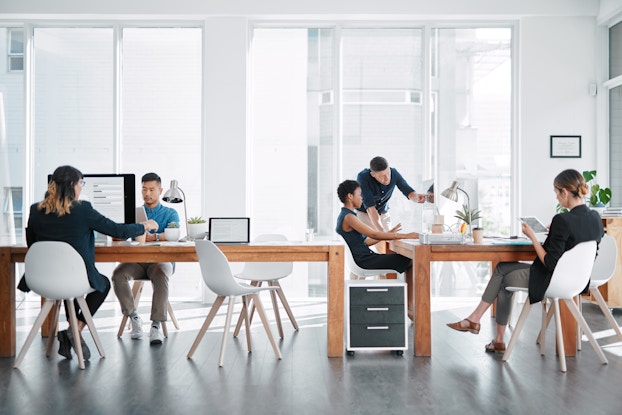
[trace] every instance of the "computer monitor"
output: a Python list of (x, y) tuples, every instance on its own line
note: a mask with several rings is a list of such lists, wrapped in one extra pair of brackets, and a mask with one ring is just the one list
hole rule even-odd
[[(98, 212), (107, 217), (115, 222), (129, 224), (135, 223), (135, 209), (136, 205), (135, 178), (135, 174), (84, 174), (85, 187), (81, 190), (80, 200), (88, 200)], [(52, 175), (48, 175), (48, 184), (51, 179)]]

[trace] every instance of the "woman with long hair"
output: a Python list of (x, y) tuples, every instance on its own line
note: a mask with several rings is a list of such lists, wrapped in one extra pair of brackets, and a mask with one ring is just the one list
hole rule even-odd
[(495, 299), (497, 300), (496, 319), (496, 334), (492, 342), (485, 346), (485, 351), (501, 353), (505, 351), (504, 334), (511, 311), (513, 293), (505, 289), (507, 286), (529, 288), (529, 300), (532, 304), (542, 300), (550, 282), (555, 267), (562, 254), (579, 243), (594, 240), (599, 243), (604, 232), (600, 215), (586, 206), (584, 198), (590, 191), (581, 173), (572, 169), (561, 171), (554, 180), (554, 189), (558, 203), (569, 211), (557, 214), (552, 219), (547, 238), (543, 244), (538, 241), (534, 232), (526, 223), (522, 223), (522, 231), (532, 242), (537, 255), (532, 264), (513, 262), (500, 263), (495, 269), (483, 294), (481, 301), (470, 315), (459, 322), (447, 324), (451, 329), (478, 334), (480, 330), (480, 319)]
[[(83, 175), (78, 169), (71, 166), (61, 166), (54, 171), (43, 200), (32, 205), (26, 231), (26, 238), (28, 247), (38, 241), (61, 241), (69, 243), (84, 259), (90, 285), (96, 290), (85, 297), (90, 312), (93, 316), (105, 299), (110, 289), (110, 280), (96, 269), (94, 250), (94, 231), (122, 239), (139, 236), (150, 230), (159, 228), (156, 222), (150, 220), (139, 224), (118, 224), (100, 214), (92, 206), (90, 202), (78, 200), (84, 184)], [(58, 331), (59, 353), (71, 360), (71, 346), (75, 347), (70, 330)], [(79, 330), (81, 334), (86, 323), (77, 301), (75, 301)], [(27, 276), (23, 276), (18, 288), (28, 292)], [(90, 352), (80, 334), (85, 360), (90, 357)]]

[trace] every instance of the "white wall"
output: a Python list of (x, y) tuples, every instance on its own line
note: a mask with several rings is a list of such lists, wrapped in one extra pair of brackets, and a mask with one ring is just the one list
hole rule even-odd
[[(595, 19), (591, 17), (530, 17), (521, 19), (520, 26), (519, 82), (520, 86), (520, 146), (521, 160), (520, 191), (521, 195), (520, 214), (539, 216), (543, 221), (547, 221), (554, 215), (556, 202), (552, 182), (557, 173), (566, 168), (574, 168), (580, 171), (597, 168), (596, 151), (596, 98), (588, 94), (588, 85), (596, 79), (595, 37), (596, 31)], [(550, 135), (582, 135), (582, 158), (550, 158)]]

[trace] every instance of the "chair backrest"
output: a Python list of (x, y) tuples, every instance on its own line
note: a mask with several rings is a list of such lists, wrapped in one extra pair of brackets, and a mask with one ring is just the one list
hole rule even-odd
[(596, 287), (606, 283), (613, 275), (615, 271), (617, 260), (618, 250), (616, 242), (614, 238), (608, 235), (604, 235), (598, 247), (598, 254), (595, 261), (591, 276), (590, 285)]
[[(241, 273), (237, 276), (252, 280), (257, 280), (278, 279), (290, 275), (293, 271), (293, 262), (246, 262)], [(256, 237), (253, 242), (288, 241), (287, 237), (281, 234), (263, 234)]]
[(200, 267), (203, 280), (209, 289), (219, 296), (235, 296), (245, 294), (248, 290), (236, 282), (233, 276), (228, 260), (221, 250), (212, 242), (208, 240), (196, 240), (195, 247)]
[(68, 243), (59, 241), (39, 241), (29, 247), (25, 259), (25, 276), (27, 285), (31, 290), (45, 298), (56, 300), (73, 298), (84, 295), (92, 290), (89, 283), (85, 264), (83, 259), (77, 251)]
[(342, 238), (345, 246), (344, 247), (345, 262), (346, 266), (350, 272), (358, 276), (363, 277), (369, 277), (376, 276), (382, 274), (389, 273), (393, 273), (397, 271), (389, 269), (366, 269), (362, 268), (356, 264), (349, 246), (343, 237)]
[(545, 294), (546, 297), (557, 298), (571, 298), (577, 295), (587, 286), (592, 270), (596, 253), (597, 246), (596, 241), (586, 241), (578, 244), (570, 250), (564, 252), (558, 261), (552, 276), (550, 284)]

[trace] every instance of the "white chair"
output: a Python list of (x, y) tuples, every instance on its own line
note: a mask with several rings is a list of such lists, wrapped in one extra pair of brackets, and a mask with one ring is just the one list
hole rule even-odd
[[(132, 292), (134, 300), (134, 307), (137, 311), (138, 308), (144, 284), (149, 279), (137, 279), (133, 281), (132, 288)], [(173, 308), (167, 299), (167, 308), (169, 316), (175, 328), (179, 330), (180, 326), (174, 314)], [(124, 329), (126, 326), (129, 328), (128, 316), (124, 315), (117, 333), (117, 337), (122, 337)], [(164, 336), (168, 338), (168, 331), (166, 321), (162, 321), (162, 328)]]
[(62, 300), (66, 301), (69, 314), (69, 322), (74, 341), (80, 369), (85, 368), (76, 315), (73, 299), (75, 298), (80, 306), (90, 332), (101, 356), (105, 357), (103, 349), (86, 302), (84, 296), (94, 290), (89, 284), (85, 263), (83, 259), (75, 249), (67, 243), (56, 241), (43, 241), (34, 243), (28, 250), (25, 259), (25, 268), (26, 282), (31, 290), (45, 299), (40, 312), (14, 364), (15, 369), (19, 366), (50, 311), (53, 307), (52, 323), (46, 350), (46, 357), (50, 356), (57, 328), (59, 310)]
[[(588, 282), (592, 271), (596, 250), (596, 241), (589, 241), (578, 244), (564, 253), (558, 261), (552, 276), (550, 284), (545, 294), (545, 299), (549, 299), (555, 318), (558, 353), (561, 371), (566, 373), (566, 365), (559, 306), (560, 298), (564, 301), (576, 321), (580, 325), (603, 364), (608, 364), (607, 359), (595, 340), (592, 333), (573, 299), (577, 295), (584, 289)], [(508, 361), (528, 316), (531, 306), (528, 298), (525, 302), (517, 323), (507, 348), (503, 356), (503, 361)], [(542, 330), (540, 338), (541, 354), (544, 354), (545, 330)], [(508, 287), (508, 291), (526, 291), (526, 288)], [(546, 314), (543, 310), (543, 327), (546, 327)]]
[[(251, 281), (251, 286), (262, 286), (264, 281), (270, 286), (276, 287), (276, 289), (270, 291), (274, 311), (280, 338), (284, 337), (278, 305), (276, 300), (277, 294), (295, 330), (298, 332), (299, 328), (295, 319), (278, 280), (289, 276), (293, 270), (293, 262), (246, 262), (241, 273), (235, 275), (236, 278)], [(276, 234), (263, 234), (254, 239), (254, 242), (281, 241), (288, 241), (284, 235)], [(234, 333), (234, 337), (237, 337), (247, 310), (244, 309), (238, 320)], [(250, 323), (254, 314), (255, 307), (252, 306), (250, 312)]]
[[(197, 255), (203, 279), (208, 288), (215, 293), (217, 297), (200, 330), (187, 356), (191, 358), (202, 339), (220, 307), (224, 301), (225, 297), (229, 298), (228, 307), (222, 340), (219, 361), (219, 366), (223, 365), (226, 344), (236, 297), (240, 295), (247, 308), (251, 299), (256, 307), (265, 330), (277, 358), (281, 360), (281, 354), (270, 329), (268, 320), (259, 297), (259, 291), (274, 290), (278, 288), (273, 286), (263, 287), (255, 287), (245, 284), (238, 283), (234, 278), (227, 259), (220, 249), (213, 242), (206, 240), (197, 240), (195, 243)], [(245, 323), (248, 351), (251, 352), (250, 326), (249, 319), (245, 317)]]
[(372, 277), (376, 277), (379, 275), (384, 275), (388, 273), (396, 273), (396, 271), (392, 269), (364, 269), (357, 265), (354, 259), (351, 251), (347, 243), (343, 239), (345, 247), (344, 249), (345, 257), (345, 263), (350, 273), (355, 275), (361, 278)]

